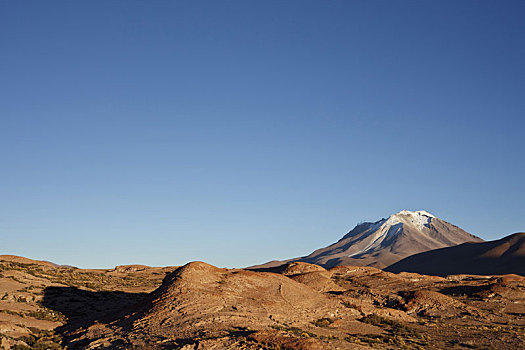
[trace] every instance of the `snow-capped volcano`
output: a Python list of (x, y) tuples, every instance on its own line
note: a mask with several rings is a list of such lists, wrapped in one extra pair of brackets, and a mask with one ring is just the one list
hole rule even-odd
[[(435, 249), (453, 246), (467, 242), (479, 242), (483, 240), (463, 230), (458, 227), (438, 218), (426, 211), (413, 211), (403, 210), (388, 217), (375, 222), (367, 222), (359, 224), (337, 242), (329, 246), (315, 251), (307, 256), (286, 261), (300, 261), (317, 264), (326, 267), (330, 267), (338, 265), (365, 265), (383, 268), (411, 255)], [(275, 266), (284, 262), (274, 262), (259, 266), (266, 267)]]
[[(364, 226), (366, 229), (366, 234), (362, 235), (363, 242), (370, 243), (363, 248), (353, 253), (348, 257), (360, 256), (359, 255), (377, 250), (385, 240), (390, 241), (399, 234), (402, 234), (406, 226), (422, 231), (430, 228), (431, 221), (437, 217), (425, 211), (414, 211), (403, 210), (398, 213), (391, 215), (389, 218), (380, 220), (374, 223), (364, 223), (355, 227)], [(355, 229), (343, 237), (343, 240), (361, 231)]]

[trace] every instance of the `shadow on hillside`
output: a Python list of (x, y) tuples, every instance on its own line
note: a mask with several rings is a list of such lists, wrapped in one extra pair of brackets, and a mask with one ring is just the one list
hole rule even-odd
[(147, 293), (129, 293), (117, 291), (103, 291), (97, 292), (84, 290), (73, 287), (47, 287), (44, 291), (44, 297), (42, 302), (42, 306), (59, 312), (67, 318), (67, 323), (63, 326), (57, 329), (58, 332), (63, 333), (80, 328), (86, 328), (96, 322), (105, 323), (113, 321), (135, 309), (144, 301)]
[(446, 295), (455, 296), (465, 296), (470, 298), (478, 296), (482, 293), (490, 289), (490, 285), (486, 284), (488, 285), (470, 286), (471, 285), (457, 286), (449, 287), (441, 289), (440, 292)]

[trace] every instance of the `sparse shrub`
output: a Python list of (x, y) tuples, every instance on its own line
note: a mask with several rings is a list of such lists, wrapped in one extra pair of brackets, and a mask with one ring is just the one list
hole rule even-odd
[(360, 319), (361, 322), (377, 326), (381, 326), (390, 325), (392, 324), (392, 321), (383, 317), (379, 316), (375, 314), (369, 314)]
[(15, 345), (10, 349), (15, 350), (31, 350), (31, 347), (30, 347), (26, 345), (21, 344), (17, 344)]
[(318, 336), (314, 333), (303, 330), (297, 327), (291, 326), (293, 327), (283, 326), (273, 325), (272, 328), (275, 329), (285, 331), (291, 333), (296, 336), (301, 337), (308, 337), (317, 338)]
[(402, 336), (414, 336), (418, 335), (418, 332), (412, 328), (408, 327), (400, 322), (382, 317), (375, 314), (370, 314), (360, 319), (361, 322), (373, 325), (384, 328), (389, 328), (390, 332), (395, 335)]
[(324, 317), (326, 318), (321, 318), (313, 322), (316, 327), (321, 327), (325, 328), (329, 326), (329, 325), (333, 323), (333, 320), (330, 318), (328, 318)]
[(56, 311), (51, 310), (46, 308), (44, 308), (26, 313), (26, 316), (35, 318), (40, 320), (57, 321), (64, 321), (66, 317), (62, 314)]
[(40, 330), (33, 328), (31, 329), (39, 332), (38, 333), (23, 337), (22, 340), (28, 345), (30, 349), (37, 350), (57, 350), (62, 349), (61, 342), (61, 337), (52, 330)]
[(21, 316), (23, 317), (23, 315), (22, 315), (17, 312), (9, 310), (0, 310), (0, 312), (5, 313), (10, 315)]
[(362, 308), (361, 306), (354, 303), (349, 302), (347, 301), (343, 301), (342, 304), (344, 307), (349, 308), (355, 309), (361, 312), (362, 312)]

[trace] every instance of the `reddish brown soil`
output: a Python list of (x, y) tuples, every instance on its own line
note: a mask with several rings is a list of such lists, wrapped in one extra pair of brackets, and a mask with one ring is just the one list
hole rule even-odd
[(92, 349), (402, 349), (520, 349), (525, 341), (525, 278), (516, 275), (494, 276), (455, 275), (446, 277), (425, 276), (414, 273), (390, 273), (371, 267), (341, 266), (327, 270), (319, 266), (302, 263), (293, 263), (270, 272), (261, 272), (238, 269), (222, 269), (200, 262), (190, 263), (180, 268), (153, 268), (135, 265), (108, 270), (83, 270), (58, 267), (39, 262), (0, 261), (0, 334), (1, 348)]

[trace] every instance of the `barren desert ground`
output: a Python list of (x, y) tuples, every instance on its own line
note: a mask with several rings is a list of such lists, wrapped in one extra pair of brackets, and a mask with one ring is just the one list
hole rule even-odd
[(304, 349), (462, 349), (520, 349), (525, 341), (525, 277), (514, 275), (491, 276), (455, 275), (444, 277), (426, 276), (413, 273), (389, 273), (373, 267), (341, 266), (327, 270), (317, 265), (298, 262), (267, 270), (221, 269), (202, 262), (193, 262), (181, 267), (151, 267), (134, 265), (105, 270), (84, 270), (11, 256), (2, 256), (0, 263), (0, 333), (2, 349)]

